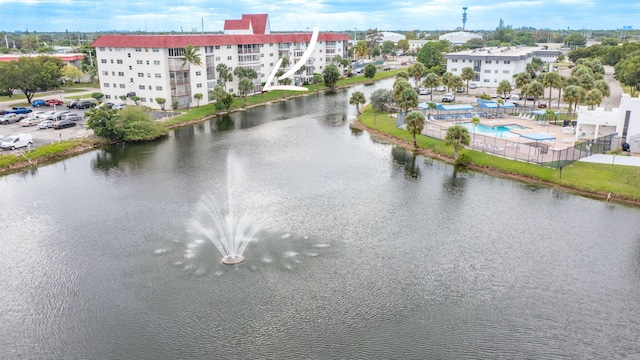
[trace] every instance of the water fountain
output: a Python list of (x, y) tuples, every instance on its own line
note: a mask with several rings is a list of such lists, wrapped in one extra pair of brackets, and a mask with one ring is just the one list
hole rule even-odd
[(215, 245), (222, 256), (221, 263), (229, 265), (235, 265), (244, 261), (243, 253), (250, 242), (257, 241), (256, 234), (259, 229), (254, 220), (247, 211), (240, 211), (234, 201), (232, 194), (232, 169), (229, 155), (227, 161), (228, 182), (227, 187), (227, 207), (224, 208), (222, 202), (217, 201), (213, 194), (205, 194), (196, 208), (195, 215), (191, 222), (191, 231), (196, 237), (196, 243), (208, 240)]

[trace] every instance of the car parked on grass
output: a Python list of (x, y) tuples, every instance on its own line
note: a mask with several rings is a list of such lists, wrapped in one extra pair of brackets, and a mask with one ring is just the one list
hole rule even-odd
[(65, 120), (60, 120), (55, 122), (53, 126), (54, 129), (61, 129), (69, 127), (73, 127), (76, 126), (76, 123), (70, 120)]
[(37, 99), (32, 101), (31, 105), (34, 107), (46, 106), (46, 101), (42, 99)]
[(55, 122), (52, 120), (44, 120), (38, 124), (38, 129), (46, 129), (53, 128)]

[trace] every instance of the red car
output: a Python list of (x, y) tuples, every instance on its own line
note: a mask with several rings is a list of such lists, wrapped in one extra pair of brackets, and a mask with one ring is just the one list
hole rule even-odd
[(46, 106), (58, 106), (63, 104), (63, 101), (59, 99), (47, 99), (45, 103)]
[(537, 107), (540, 108), (547, 108), (548, 104), (547, 106), (547, 102), (542, 101), (538, 103)]

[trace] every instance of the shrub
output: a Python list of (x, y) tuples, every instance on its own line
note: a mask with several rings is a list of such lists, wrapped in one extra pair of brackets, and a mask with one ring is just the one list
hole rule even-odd
[(469, 164), (471, 162), (471, 158), (468, 154), (464, 153), (461, 153), (456, 161), (456, 165), (464, 166)]

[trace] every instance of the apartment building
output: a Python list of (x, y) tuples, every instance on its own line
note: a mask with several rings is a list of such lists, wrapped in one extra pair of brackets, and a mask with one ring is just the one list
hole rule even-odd
[[(255, 69), (259, 76), (254, 82), (254, 92), (259, 92), (280, 57), (290, 59), (285, 71), (300, 59), (310, 42), (312, 33), (271, 33), (268, 14), (244, 14), (240, 20), (225, 20), (224, 34), (137, 35), (113, 35), (101, 36), (92, 44), (96, 49), (101, 92), (112, 102), (123, 95), (134, 95), (140, 98), (140, 103), (155, 109), (161, 108), (155, 98), (165, 98), (168, 109), (175, 100), (180, 108), (210, 103), (209, 94), (217, 83), (219, 75), (215, 68), (220, 64), (226, 64), (232, 73), (237, 66)], [(311, 79), (314, 73), (321, 73), (336, 55), (347, 57), (348, 35), (336, 33), (320, 33), (314, 51), (305, 64), (305, 68), (294, 75), (293, 83), (300, 85)], [(186, 63), (183, 59), (184, 48), (189, 44), (198, 48), (202, 66)], [(233, 80), (225, 83), (227, 92), (239, 95), (238, 88), (239, 79), (234, 76)], [(196, 94), (202, 94), (202, 100), (196, 100)]]
[(476, 78), (472, 81), (479, 86), (488, 87), (497, 87), (500, 82), (504, 80), (508, 81), (510, 84), (515, 85), (515, 79), (513, 75), (526, 71), (526, 65), (531, 62), (534, 57), (538, 57), (545, 63), (552, 63), (556, 61), (560, 50), (553, 49), (546, 49), (539, 47), (497, 47), (477, 49), (445, 54), (445, 58), (447, 61), (447, 71), (460, 76), (463, 67), (472, 67), (476, 73)]

